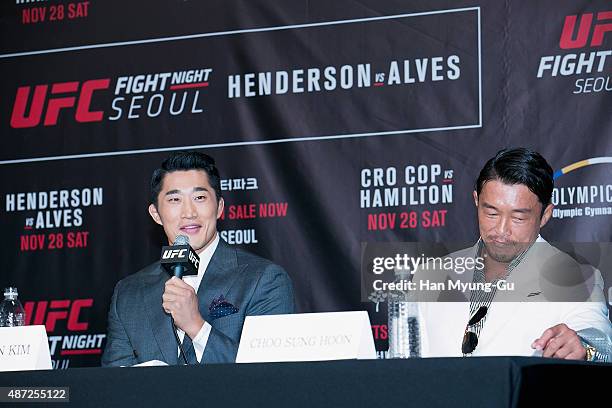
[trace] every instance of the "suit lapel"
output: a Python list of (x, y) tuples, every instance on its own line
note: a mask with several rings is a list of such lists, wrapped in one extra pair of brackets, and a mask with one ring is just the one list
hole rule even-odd
[[(209, 307), (213, 300), (222, 295), (226, 297), (229, 290), (235, 281), (240, 275), (239, 273), (241, 268), (238, 267), (236, 251), (222, 240), (220, 240), (217, 248), (214, 253), (203, 277), (197, 292), (199, 300), (200, 313), (207, 322), (211, 323)], [(228, 299), (229, 303), (233, 303), (238, 299)]]
[(541, 293), (540, 280), (540, 275), (543, 269), (543, 265), (549, 257), (550, 252), (546, 246), (537, 241), (528, 251), (525, 256), (508, 277), (507, 281), (513, 283), (515, 287), (514, 291), (502, 292), (498, 291), (495, 298), (504, 301), (522, 302), (531, 301), (537, 301), (542, 298), (530, 298), (528, 294)]
[[(161, 306), (161, 301), (165, 283), (169, 279), (168, 275), (158, 266), (151, 274), (146, 276), (143, 280), (140, 299), (144, 303), (147, 316), (151, 326), (156, 342), (165, 362), (171, 365), (178, 364), (178, 351), (172, 328), (170, 316), (166, 314)], [(221, 295), (226, 296), (234, 281), (239, 275), (239, 268), (237, 262), (236, 251), (221, 239), (217, 248), (207, 268), (197, 292), (199, 301), (200, 312), (205, 320), (210, 323), (209, 306), (213, 300)], [(233, 303), (235, 299), (228, 299)]]
[(529, 298), (528, 293), (537, 293), (539, 288), (538, 280), (538, 276), (542, 263), (542, 259), (546, 258), (545, 254), (541, 251), (546, 248), (543, 246), (532, 246), (525, 256), (507, 278), (507, 283), (514, 283), (515, 287), (514, 291), (497, 291), (482, 332), (482, 339), (485, 344), (490, 343), (507, 341), (507, 339), (495, 339), (499, 334), (504, 332), (504, 328), (513, 322), (516, 318), (525, 318), (522, 314), (516, 312), (519, 304), (540, 299), (538, 298)]
[(155, 272), (148, 276), (143, 280), (142, 293), (142, 301), (144, 302), (146, 311), (155, 339), (164, 359), (164, 361), (171, 365), (177, 364), (177, 347), (173, 332), (170, 316), (165, 313), (161, 305), (165, 282), (168, 280), (168, 275), (158, 266)]

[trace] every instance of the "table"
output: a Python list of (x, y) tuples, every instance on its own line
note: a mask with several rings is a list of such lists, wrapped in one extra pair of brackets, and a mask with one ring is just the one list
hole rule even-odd
[[(578, 398), (582, 407), (589, 403), (589, 393), (581, 393), (586, 385), (607, 394), (612, 382), (612, 364), (569, 362), (551, 359), (515, 357), (480, 357), (476, 358), (437, 358), (419, 359), (250, 364), (227, 364), (179, 367), (97, 368), (76, 368), (52, 371), (8, 372), (0, 373), (0, 386), (70, 386), (70, 404), (53, 404), (53, 406), (122, 407), (162, 406), (169, 407), (186, 407), (199, 405), (205, 407), (381, 407), (419, 406), (428, 407), (479, 407), (554, 406), (566, 406), (571, 396)], [(591, 393), (593, 402), (602, 398), (601, 392)], [(19, 403), (18, 407), (44, 405)]]

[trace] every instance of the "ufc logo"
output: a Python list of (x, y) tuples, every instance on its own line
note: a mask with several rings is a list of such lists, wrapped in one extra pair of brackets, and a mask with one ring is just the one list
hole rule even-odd
[[(24, 306), (26, 317), (26, 325), (40, 325), (44, 324), (47, 332), (54, 332), (57, 321), (67, 320), (67, 329), (70, 331), (83, 331), (88, 329), (88, 322), (79, 322), (79, 317), (82, 309), (91, 307), (93, 304), (93, 299), (77, 299), (73, 301), (69, 300), (35, 301), (26, 302)], [(47, 313), (47, 308), (50, 311)]]
[[(587, 45), (592, 25), (594, 13), (586, 13), (581, 16), (576, 38), (572, 38), (576, 29), (577, 15), (572, 15), (566, 16), (559, 44), (561, 49), (572, 49), (585, 47)], [(597, 12), (597, 22), (594, 26), (592, 38), (590, 44), (591, 47), (601, 46), (603, 42), (605, 33), (612, 31), (612, 11)], [(604, 20), (609, 22), (603, 24)]]
[(57, 124), (60, 111), (64, 109), (76, 107), (75, 119), (79, 122), (94, 122), (101, 121), (103, 117), (103, 111), (90, 111), (90, 106), (93, 93), (97, 90), (109, 88), (110, 79), (99, 79), (83, 82), (78, 96), (78, 102), (76, 93), (79, 87), (78, 81), (51, 84), (51, 96), (47, 98), (48, 85), (37, 85), (34, 90), (27, 116), (26, 111), (31, 90), (30, 86), (18, 87), (10, 123), (12, 128), (29, 128), (37, 126), (41, 120), (45, 103), (48, 100), (44, 121), (44, 126), (52, 126)]
[(176, 249), (172, 250), (165, 250), (162, 256), (163, 259), (167, 259), (178, 258), (184, 257), (185, 251), (187, 251), (187, 249)]
[(194, 253), (190, 252), (189, 253), (189, 260), (194, 264), (195, 268), (199, 268), (199, 258), (198, 260)]

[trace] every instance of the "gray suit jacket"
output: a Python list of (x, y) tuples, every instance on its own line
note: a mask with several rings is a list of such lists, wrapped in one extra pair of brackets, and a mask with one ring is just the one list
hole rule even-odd
[[(293, 312), (294, 306), (292, 283), (287, 273), (280, 267), (265, 259), (232, 247), (221, 239), (203, 277), (198, 291), (199, 309), (203, 319), (213, 326), (200, 363), (229, 363), (235, 361), (244, 320), (247, 315), (287, 314)], [(102, 358), (102, 366), (127, 366), (151, 360), (162, 360), (169, 364), (178, 364), (177, 347), (169, 315), (165, 313), (161, 306), (165, 283), (170, 277), (157, 262), (117, 282), (109, 310), (107, 343)], [(238, 309), (236, 313), (214, 319), (209, 315), (209, 305), (221, 295)]]

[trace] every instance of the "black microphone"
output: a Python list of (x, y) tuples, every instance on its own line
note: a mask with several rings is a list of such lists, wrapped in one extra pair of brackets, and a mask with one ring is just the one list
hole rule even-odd
[[(180, 279), (184, 276), (197, 275), (200, 260), (198, 256), (189, 244), (189, 237), (182, 235), (176, 237), (172, 246), (164, 246), (162, 249), (162, 254), (160, 262), (163, 268), (170, 274)], [(185, 365), (189, 365), (183, 346), (179, 338), (176, 325), (171, 315), (171, 321), (173, 333), (181, 355)]]
[(182, 235), (178, 235), (172, 245), (162, 247), (161, 260), (160, 259), (161, 266), (172, 276), (177, 276), (180, 280), (184, 276), (190, 276), (197, 275), (200, 261), (199, 257), (189, 244), (189, 237)]

